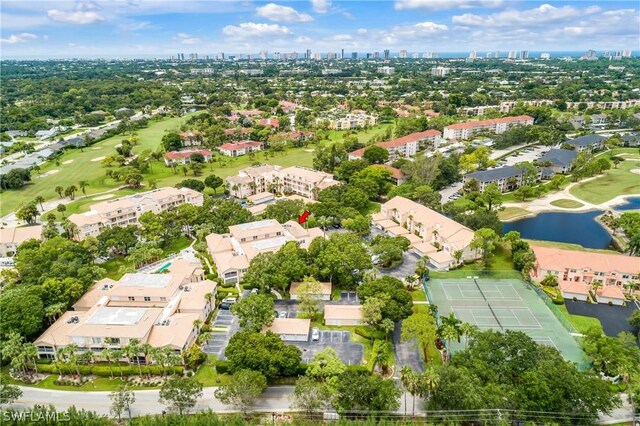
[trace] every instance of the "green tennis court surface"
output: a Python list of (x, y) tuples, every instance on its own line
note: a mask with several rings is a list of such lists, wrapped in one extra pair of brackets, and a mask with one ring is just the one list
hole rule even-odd
[[(522, 331), (538, 343), (552, 346), (559, 350), (567, 360), (574, 362), (581, 366), (585, 366), (585, 359), (582, 351), (570, 331), (550, 309), (558, 309), (554, 306), (548, 306), (549, 301), (544, 301), (531, 285), (521, 280), (513, 278), (482, 278), (470, 276), (448, 279), (431, 279), (425, 285), (430, 302), (438, 306), (439, 316), (447, 316), (451, 311), (458, 319), (476, 326), (482, 330), (489, 329)], [(452, 351), (464, 349), (465, 343), (452, 342)]]

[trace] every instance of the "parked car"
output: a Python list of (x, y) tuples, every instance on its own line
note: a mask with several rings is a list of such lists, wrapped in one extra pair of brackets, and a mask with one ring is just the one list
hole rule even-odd
[(253, 288), (250, 293), (251, 295), (255, 295), (258, 294), (258, 290), (257, 288)]
[(320, 338), (320, 333), (318, 328), (316, 327), (315, 326), (312, 330), (312, 341), (318, 341)]
[(288, 317), (288, 313), (285, 311), (281, 311), (279, 314), (279, 318), (283, 319)]
[(237, 298), (233, 297), (229, 297), (222, 300), (219, 307), (221, 308), (219, 309), (229, 309), (231, 306), (237, 302)]

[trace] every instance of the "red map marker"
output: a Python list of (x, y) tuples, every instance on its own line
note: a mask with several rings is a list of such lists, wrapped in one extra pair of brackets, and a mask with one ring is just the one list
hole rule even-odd
[(310, 214), (309, 211), (304, 211), (304, 213), (298, 217), (298, 220), (299, 224), (302, 224), (306, 222)]

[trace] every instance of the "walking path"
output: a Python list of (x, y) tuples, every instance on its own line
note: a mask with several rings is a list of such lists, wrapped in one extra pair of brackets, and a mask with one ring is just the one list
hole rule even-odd
[[(601, 176), (596, 176), (573, 183), (562, 189), (554, 193), (548, 194), (541, 198), (523, 202), (512, 202), (504, 203), (504, 207), (518, 207), (529, 211), (534, 214), (553, 211), (572, 212), (583, 212), (595, 210), (607, 210), (617, 205), (623, 204), (627, 198), (637, 196), (637, 194), (627, 194), (618, 196), (612, 199), (599, 204), (595, 204), (587, 202), (577, 197), (570, 193), (571, 188), (577, 185), (599, 178)], [(562, 199), (569, 199), (581, 203), (582, 207), (570, 208), (563, 208), (552, 205), (551, 202)], [(517, 220), (523, 217), (522, 215), (510, 220)]]

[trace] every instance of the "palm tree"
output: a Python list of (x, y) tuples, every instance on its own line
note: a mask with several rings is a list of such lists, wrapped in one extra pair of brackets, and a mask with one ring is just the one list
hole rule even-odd
[(465, 340), (465, 349), (467, 349), (470, 337), (474, 336), (478, 331), (479, 330), (477, 326), (465, 322), (460, 325), (460, 331), (462, 336), (464, 336)]
[(112, 350), (109, 348), (105, 348), (100, 352), (100, 357), (106, 361), (107, 361), (109, 368), (111, 379), (113, 379), (112, 360)]
[(460, 333), (458, 329), (454, 325), (450, 324), (444, 324), (439, 332), (441, 338), (447, 341), (446, 352), (447, 350), (446, 356), (447, 354), (447, 360), (449, 360), (451, 356), (451, 341), (454, 340), (460, 341)]
[(36, 203), (40, 205), (41, 211), (43, 211), (44, 213), (43, 202), (46, 200), (40, 195), (39, 195), (34, 198), (35, 203)]
[(88, 181), (84, 180), (80, 180), (78, 183), (78, 185), (81, 190), (84, 196), (85, 195), (86, 197), (86, 187), (90, 185), (89, 184)]
[(166, 363), (166, 355), (162, 348), (157, 348), (153, 347), (151, 351), (151, 356), (153, 359), (155, 363), (159, 364), (162, 370), (163, 376), (166, 376), (166, 369), (165, 371)]
[(123, 378), (123, 371), (122, 366), (119, 365), (121, 358), (122, 360), (123, 355), (123, 351), (120, 349), (112, 349), (111, 351), (112, 357), (117, 363), (121, 378)]
[(23, 354), (26, 360), (31, 361), (33, 365), (35, 373), (37, 374), (38, 372), (37, 364), (38, 352), (37, 347), (32, 343), (25, 343), (22, 347)]
[(142, 374), (139, 353), (140, 355), (141, 349), (140, 340), (136, 338), (131, 338), (129, 344), (124, 347), (123, 350), (124, 355), (128, 358), (130, 363), (133, 357), (137, 358), (136, 359), (140, 377), (142, 378)]
[(591, 281), (591, 286), (593, 290), (594, 294), (594, 297), (597, 297), (597, 293), (600, 288), (603, 288), (603, 282), (600, 280), (596, 280), (598, 279)]
[(203, 321), (201, 319), (197, 319), (193, 321), (193, 327), (199, 332), (203, 324)]
[(379, 366), (383, 375), (386, 373), (388, 366), (387, 352), (388, 348), (388, 342), (381, 342), (378, 347), (378, 350), (375, 355), (373, 361), (373, 370), (377, 366)]
[[(433, 392), (438, 386), (440, 382), (440, 377), (436, 370), (432, 366), (425, 371), (418, 377), (419, 387), (423, 393), (421, 396), (426, 397), (427, 402), (429, 401)], [(426, 390), (426, 396), (424, 393)]]
[(461, 261), (463, 255), (463, 251), (461, 250), (455, 250), (453, 254), (453, 256), (456, 261), (456, 265), (459, 265)]
[(407, 275), (409, 276), (405, 277), (405, 283), (406, 283), (409, 290), (412, 291), (414, 290), (417, 280), (417, 277), (414, 275)]
[[(147, 366), (151, 364), (151, 361), (150, 356), (154, 348), (148, 343), (143, 343), (140, 347), (140, 352), (144, 355), (145, 361), (145, 365), (148, 365)], [(152, 370), (148, 369), (149, 377), (151, 376), (151, 371)]]
[(404, 414), (406, 418), (407, 403), (406, 399), (406, 395), (410, 388), (410, 382), (415, 376), (413, 371), (410, 366), (404, 365), (400, 372), (400, 379), (401, 383), (405, 390), (404, 395)]
[(73, 343), (66, 346), (66, 353), (68, 362), (74, 365), (74, 367), (79, 378), (81, 375), (78, 365), (78, 352), (77, 354), (78, 346)]
[(166, 346), (162, 348), (166, 355), (166, 358), (167, 366), (172, 368), (172, 374), (175, 374), (175, 369), (172, 367), (174, 367), (182, 363), (182, 359), (180, 355), (172, 348), (170, 346)]
[(55, 188), (55, 192), (58, 193), (59, 197), (62, 198), (64, 190), (65, 189), (61, 186), (56, 186)]

